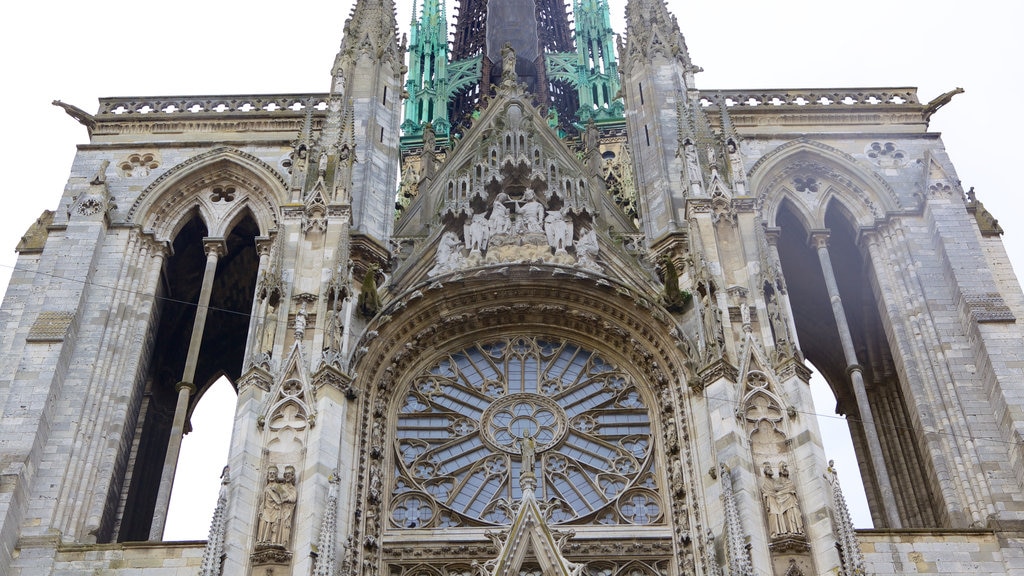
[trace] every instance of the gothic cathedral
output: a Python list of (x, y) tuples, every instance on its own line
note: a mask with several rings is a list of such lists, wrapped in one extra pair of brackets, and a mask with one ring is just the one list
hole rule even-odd
[[(29, 228), (0, 315), (0, 573), (16, 576), (99, 574), (118, 576), (769, 576), (1024, 573), (1024, 298), (1002, 248), (999, 225), (960, 180), (928, 120), (956, 91), (924, 103), (908, 89), (700, 90), (680, 27), (662, 0), (628, 0), (622, 36), (612, 30), (607, 0), (459, 0), (452, 28), (442, 0), (421, 0), (408, 36), (398, 36), (393, 0), (356, 0), (331, 71), (330, 92), (317, 94), (102, 99), (96, 114), (57, 102), (88, 130), (59, 204)], [(207, 542), (168, 542), (163, 537), (173, 479), (194, 407), (220, 377), (237, 390), (231, 445)], [(808, 386), (813, 367), (828, 382), (848, 422), (858, 461), (830, 463), (818, 427)], [(875, 529), (855, 530), (835, 470), (859, 466)]]

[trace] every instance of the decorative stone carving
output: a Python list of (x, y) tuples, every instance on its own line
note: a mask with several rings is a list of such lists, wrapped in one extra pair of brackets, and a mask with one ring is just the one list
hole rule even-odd
[(726, 547), (728, 555), (729, 576), (752, 576), (754, 572), (749, 553), (750, 546), (749, 539), (742, 525), (734, 492), (731, 472), (725, 464), (720, 464), (720, 472), (725, 518)]
[(294, 510), (297, 499), (297, 493), (294, 467), (286, 466), (282, 477), (278, 477), (278, 467), (273, 465), (268, 468), (267, 480), (263, 490), (260, 506), (257, 527), (257, 549), (273, 548), (287, 550), (290, 544)]
[(766, 461), (763, 465), (761, 484), (762, 497), (767, 515), (770, 538), (804, 533), (803, 522), (798, 503), (796, 487), (790, 478), (787, 465), (784, 461), (779, 463), (779, 469), (777, 477), (770, 463)]
[(462, 267), (463, 257), (460, 250), (462, 243), (454, 232), (446, 231), (442, 236), (437, 248), (435, 256), (436, 262), (435, 266), (428, 272), (429, 276), (435, 276), (455, 271)]
[(266, 312), (261, 329), (260, 340), (259, 338), (260, 345), (258, 353), (257, 365), (262, 365), (268, 368), (273, 352), (278, 320), (278, 312), (276, 304), (272, 302), (267, 304)]
[(842, 576), (863, 576), (866, 572), (865, 561), (853, 523), (839, 481), (834, 465), (834, 461), (830, 460), (824, 477), (832, 488), (832, 503), (835, 516), (833, 520), (835, 528), (837, 543), (841, 552), (841, 558), (842, 562), (841, 571)]
[(305, 301), (303, 301), (298, 312), (295, 314), (293, 327), (294, 335), (296, 341), (301, 341), (304, 337), (308, 319), (308, 314)]
[(148, 177), (151, 171), (159, 167), (159, 163), (153, 153), (132, 153), (117, 166), (122, 177), (129, 178), (143, 178)]
[(228, 498), (228, 489), (230, 481), (229, 467), (225, 466), (221, 475), (221, 487), (211, 523), (207, 543), (204, 550), (199, 576), (220, 576), (222, 572), (222, 560), (224, 552), (224, 544), (226, 529), (226, 513)]
[(328, 481), (329, 485), (327, 498), (324, 509), (324, 514), (317, 541), (316, 554), (313, 572), (313, 576), (336, 576), (336, 547), (337, 523), (338, 492), (339, 478), (336, 470), (330, 474)]

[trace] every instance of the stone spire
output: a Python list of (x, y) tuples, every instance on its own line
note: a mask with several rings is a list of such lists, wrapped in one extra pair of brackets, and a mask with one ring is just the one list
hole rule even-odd
[[(627, 130), (631, 144), (640, 206), (646, 207), (641, 215), (643, 232), (650, 246), (655, 247), (680, 232), (684, 225), (686, 197), (701, 194), (704, 189), (700, 158), (703, 152), (698, 145), (699, 127), (692, 125), (691, 103), (698, 98), (693, 81), (695, 67), (691, 64), (684, 40), (675, 19), (668, 11), (662, 0), (629, 0), (626, 9), (627, 33), (619, 48), (622, 92), (626, 109), (633, 111), (626, 118)], [(693, 140), (688, 148), (684, 146), (686, 129), (692, 130)]]
[(337, 168), (325, 177), (325, 184), (334, 188), (332, 202), (350, 204), (353, 217), (352, 227), (353, 233), (365, 234), (381, 245), (386, 245), (391, 233), (400, 162), (399, 144), (403, 85), (405, 70), (404, 59), (405, 45), (398, 40), (394, 0), (357, 0), (344, 28), (344, 36), (332, 70), (332, 85), (328, 119), (322, 142), (337, 148)]
[(842, 553), (842, 576), (861, 576), (865, 574), (865, 563), (858, 539), (839, 481), (834, 465), (834, 461), (830, 460), (825, 476), (832, 489), (832, 502), (835, 515), (834, 519), (837, 543)]
[(754, 573), (748, 550), (748, 539), (743, 528), (733, 488), (731, 472), (727, 466), (722, 463), (720, 470), (725, 521), (726, 546), (728, 558), (729, 576), (750, 576)]
[(226, 529), (226, 517), (228, 498), (228, 490), (230, 482), (229, 468), (225, 466), (221, 476), (221, 487), (211, 523), (207, 543), (204, 551), (199, 576), (220, 576), (222, 572), (222, 558), (224, 554), (224, 548)]
[(729, 174), (736, 196), (746, 196), (746, 172), (741, 150), (741, 139), (732, 121), (726, 101), (718, 101), (723, 136), (725, 143), (726, 160)]
[(626, 7), (626, 52), (620, 49), (620, 58), (638, 58), (649, 61), (654, 55), (659, 54), (676, 59), (688, 69), (693, 68), (685, 41), (675, 17), (668, 10), (664, 0), (628, 0)]
[(339, 477), (335, 471), (330, 475), (327, 500), (324, 507), (324, 513), (317, 542), (316, 558), (313, 572), (313, 576), (333, 576), (337, 573), (336, 566), (337, 511), (338, 503), (338, 491)]

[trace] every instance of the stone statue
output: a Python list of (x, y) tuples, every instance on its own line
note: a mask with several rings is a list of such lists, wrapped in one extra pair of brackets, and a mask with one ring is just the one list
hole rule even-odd
[(278, 478), (278, 468), (271, 465), (268, 469), (267, 483), (264, 488), (260, 510), (257, 531), (257, 545), (279, 546), (286, 548), (289, 544), (295, 505), (297, 498), (297, 491), (295, 485), (294, 467), (286, 466), (283, 478)]
[(369, 492), (368, 495), (370, 502), (375, 503), (379, 503), (382, 498), (382, 479), (379, 465), (371, 467)]
[(320, 178), (326, 179), (326, 175), (329, 156), (329, 151), (325, 150), (320, 154), (318, 161), (318, 173)]
[(670, 472), (670, 486), (674, 494), (682, 496), (681, 495), (685, 494), (684, 474), (681, 461), (679, 457), (673, 457)]
[(522, 233), (536, 233), (543, 232), (543, 219), (546, 211), (544, 206), (537, 199), (535, 193), (532, 189), (527, 188), (522, 198), (523, 205), (517, 204), (517, 213), (519, 217), (517, 221), (517, 232)]
[(303, 302), (298, 312), (296, 313), (294, 321), (294, 335), (296, 340), (300, 340), (304, 337), (305, 329), (307, 325), (307, 311), (305, 302)]
[(493, 204), (492, 211), (488, 221), (489, 234), (492, 236), (499, 234), (507, 234), (511, 232), (511, 221), (506, 203), (511, 201), (508, 195), (504, 192), (500, 192), (497, 196)]
[(340, 345), (343, 323), (340, 311), (331, 306), (326, 313), (326, 319), (324, 329), (324, 349), (331, 350), (338, 350)]
[(508, 81), (516, 84), (518, 76), (516, 73), (516, 54), (510, 43), (506, 42), (501, 49), (502, 65), (502, 82)]
[(268, 357), (272, 355), (275, 337), (277, 320), (278, 320), (277, 310), (274, 304), (268, 303), (262, 331), (260, 346), (260, 353), (264, 354)]
[(556, 253), (565, 252), (567, 246), (572, 245), (572, 222), (568, 220), (562, 212), (557, 210), (549, 210), (545, 219), (545, 230), (548, 242), (551, 247), (555, 249)]
[(484, 213), (474, 214), (469, 224), (465, 228), (465, 242), (466, 248), (472, 252), (478, 252), (482, 250), (486, 250), (489, 233), (489, 224)]
[(783, 508), (783, 516), (789, 533), (798, 534), (804, 534), (803, 518), (800, 512), (795, 484), (790, 478), (788, 466), (785, 462), (780, 462), (779, 466), (776, 489), (776, 496), (779, 500)]
[(703, 311), (704, 328), (707, 348), (710, 362), (713, 355), (717, 355), (724, 345), (724, 336), (721, 317), (721, 311), (716, 304), (711, 298), (709, 294), (704, 294), (701, 300)]
[(684, 151), (687, 170), (689, 180), (694, 181), (700, 181), (700, 171), (697, 156), (697, 152), (692, 142), (688, 141), (684, 145)]
[(784, 462), (780, 463), (779, 476), (776, 478), (770, 463), (766, 461), (763, 466), (763, 477), (761, 481), (761, 489), (768, 520), (769, 536), (774, 537), (790, 534), (803, 534), (803, 523), (799, 509), (795, 484), (790, 480), (788, 468)]
[(521, 476), (529, 478), (533, 478), (535, 474), (536, 450), (536, 442), (529, 430), (526, 430), (522, 438), (518, 440), (522, 461)]
[(599, 247), (596, 235), (593, 229), (586, 229), (581, 231), (580, 237), (576, 242), (576, 252), (577, 264), (584, 269), (595, 270), (600, 270), (600, 266), (597, 262), (597, 256)]
[(429, 271), (428, 275), (433, 276), (457, 270), (461, 266), (462, 260), (462, 256), (461, 251), (462, 243), (454, 232), (448, 230), (442, 236), (438, 245), (436, 253), (436, 262), (434, 267)]

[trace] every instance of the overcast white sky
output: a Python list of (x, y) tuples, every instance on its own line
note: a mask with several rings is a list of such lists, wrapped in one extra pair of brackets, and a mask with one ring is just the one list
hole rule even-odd
[[(117, 3), (83, 0), (75, 2), (16, 2), (6, 8), (0, 31), (2, 76), (7, 87), (1, 94), (5, 130), (0, 142), (0, 173), (6, 174), (7, 200), (0, 214), (0, 291), (16, 261), (13, 246), (44, 209), (57, 209), (77, 144), (88, 142), (85, 129), (49, 102), (57, 98), (95, 113), (98, 97), (326, 92), (329, 87), (329, 73), (351, 2), (205, 0), (199, 3)], [(1002, 224), (1009, 255), (1020, 271), (1024, 258), (1024, 234), (1012, 216), (1024, 207), (1018, 190), (1011, 188), (1011, 143), (1024, 127), (1018, 108), (1024, 82), (1020, 61), (1024, 53), (1018, 3), (1002, 1), (903, 0), (896, 2), (852, 2), (741, 0), (727, 2), (674, 0), (668, 4), (685, 34), (693, 61), (706, 70), (697, 76), (698, 88), (918, 87), (922, 102), (960, 85), (967, 90), (933, 117), (931, 130), (940, 132), (966, 189), (975, 185), (978, 197)], [(407, 2), (398, 6), (399, 28), (406, 31), (411, 13)], [(615, 29), (620, 32), (624, 0), (611, 2)], [(216, 463), (209, 482), (215, 500), (220, 463)], [(209, 513), (189, 512), (207, 525)], [(844, 470), (854, 465), (835, 455)], [(819, 407), (818, 412), (832, 413), (832, 405)], [(205, 527), (191, 533), (206, 537)]]

